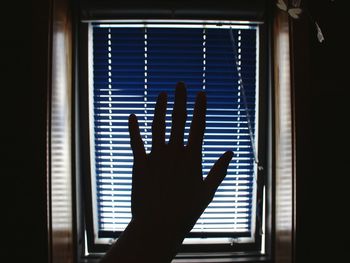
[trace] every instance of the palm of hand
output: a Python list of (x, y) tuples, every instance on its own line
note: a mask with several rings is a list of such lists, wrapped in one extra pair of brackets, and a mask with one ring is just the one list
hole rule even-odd
[(147, 225), (169, 230), (170, 228), (176, 232), (188, 232), (192, 227), (209, 202), (206, 198), (204, 184), (202, 177), (201, 160), (194, 160), (193, 156), (188, 148), (184, 147), (179, 149), (166, 145), (163, 149), (155, 153), (148, 155), (144, 161), (140, 163), (139, 167), (135, 168), (135, 173), (140, 172), (142, 177), (134, 187), (132, 203), (133, 205), (133, 216), (136, 218), (142, 218), (142, 222), (148, 222)]

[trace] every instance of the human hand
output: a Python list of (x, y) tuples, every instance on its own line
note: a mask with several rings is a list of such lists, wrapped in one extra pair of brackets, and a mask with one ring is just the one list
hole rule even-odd
[(226, 175), (228, 165), (233, 155), (231, 150), (222, 155), (212, 168), (207, 177), (203, 180), (202, 171), (202, 145), (205, 128), (206, 100), (206, 94), (202, 92), (198, 93), (195, 104), (194, 112), (188, 139), (188, 143), (184, 147), (184, 131), (187, 115), (186, 103), (187, 95), (184, 83), (178, 83), (176, 89), (174, 107), (172, 115), (172, 127), (169, 142), (165, 143), (165, 118), (167, 103), (167, 93), (161, 93), (158, 97), (156, 105), (152, 127), (152, 149), (150, 153), (146, 154), (140, 133), (136, 115), (131, 115), (129, 119), (129, 130), (134, 159), (132, 186), (132, 217), (136, 222), (140, 222), (147, 227), (168, 233), (169, 238), (173, 238), (180, 243), (186, 235), (192, 228), (200, 216), (211, 201), (218, 187)]
[(216, 191), (226, 174), (229, 163), (233, 155), (231, 151), (225, 152), (216, 162), (204, 180), (202, 174), (202, 145), (205, 128), (206, 96), (205, 92), (199, 92), (197, 96), (187, 145), (184, 145), (184, 131), (187, 115), (186, 102), (187, 98), (186, 89), (184, 83), (178, 83), (176, 88), (171, 131), (169, 142), (165, 142), (167, 94), (162, 92), (158, 97), (155, 109), (152, 127), (152, 151), (147, 155), (140, 133), (137, 118), (133, 113), (129, 118), (129, 129), (131, 146), (134, 158), (132, 181), (132, 195), (131, 199), (132, 219), (127, 228), (101, 262), (170, 262), (186, 236), (213, 198)]

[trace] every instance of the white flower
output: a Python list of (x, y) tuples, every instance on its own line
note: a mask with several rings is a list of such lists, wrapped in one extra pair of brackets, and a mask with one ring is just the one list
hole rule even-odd
[(292, 18), (297, 19), (299, 18), (301, 13), (302, 13), (302, 9), (298, 7), (292, 8), (288, 8), (284, 1), (282, 0), (278, 0), (276, 5), (277, 5), (278, 8), (288, 13)]

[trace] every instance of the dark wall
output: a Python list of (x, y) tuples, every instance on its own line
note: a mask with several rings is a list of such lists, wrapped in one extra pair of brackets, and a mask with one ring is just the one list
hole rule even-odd
[(35, 262), (42, 263), (47, 262), (48, 245), (47, 240), (46, 187), (46, 104), (48, 68), (49, 26), (48, 22), (50, 1), (44, 0), (33, 1), (32, 6), (14, 1), (11, 7), (1, 7), (7, 18), (2, 27), (2, 43), (6, 43), (6, 47), (2, 46), (1, 59), (3, 64), (6, 57), (6, 64), (1, 67), (1, 140), (1, 160), (2, 165), (1, 178), (1, 192), (2, 196), (1, 217), (2, 241), (1, 250), (5, 259), (0, 261), (23, 262)]
[[(349, 22), (344, 21), (349, 15), (343, 1), (312, 0), (304, 3), (309, 13), (305, 13), (302, 19), (294, 23), (295, 66), (297, 145), (297, 236), (296, 240), (297, 262), (343, 262), (348, 254), (346, 247), (348, 236), (348, 224), (345, 213), (348, 206), (346, 202), (348, 189), (347, 181), (350, 174), (346, 167), (349, 162), (348, 143), (348, 117), (350, 101), (349, 92), (349, 68), (347, 64), (349, 56), (349, 46), (346, 40)], [(311, 19), (316, 19), (325, 35), (325, 43), (318, 43), (315, 27)]]

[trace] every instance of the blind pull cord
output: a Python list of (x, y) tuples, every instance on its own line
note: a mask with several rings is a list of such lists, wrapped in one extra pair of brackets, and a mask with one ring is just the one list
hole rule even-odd
[(243, 102), (245, 108), (248, 127), (249, 132), (250, 142), (252, 149), (254, 158), (254, 162), (256, 163), (259, 170), (263, 170), (263, 167), (259, 165), (259, 162), (257, 154), (254, 136), (249, 112), (247, 100), (245, 90), (243, 83), (243, 80), (241, 70), (241, 66), (239, 65), (237, 51), (237, 46), (233, 35), (233, 31), (231, 25), (229, 30), (231, 43), (232, 45), (233, 53), (238, 76), (239, 87), (241, 88), (241, 91)]

